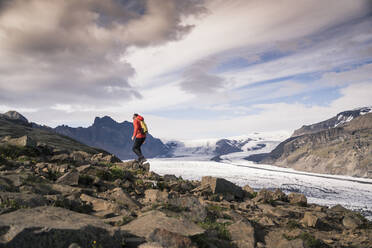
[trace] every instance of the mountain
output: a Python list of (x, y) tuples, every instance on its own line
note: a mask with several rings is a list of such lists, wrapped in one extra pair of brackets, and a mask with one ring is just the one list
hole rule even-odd
[(371, 107), (343, 112), (328, 120), (298, 129), (291, 137), (278, 145), (271, 153), (251, 155), (245, 159), (266, 164), (271, 164), (284, 167), (289, 167), (298, 170), (311, 172), (353, 176), (360, 177), (372, 178), (372, 118)]
[[(116, 155), (121, 159), (131, 159), (136, 157), (132, 150), (133, 141), (131, 139), (133, 131), (133, 124), (126, 121), (119, 123), (108, 116), (104, 117), (96, 117), (93, 124), (86, 128), (81, 127), (73, 128), (65, 125), (59, 126), (54, 129), (56, 132), (70, 137), (90, 146), (97, 147), (108, 151)], [(146, 141), (142, 148), (145, 157), (149, 158), (159, 156), (165, 156), (169, 151), (168, 147), (164, 145), (160, 139), (156, 139), (152, 135), (148, 134)]]
[(285, 133), (256, 133), (258, 132), (247, 135), (231, 137), (222, 139), (217, 138), (213, 139), (188, 140), (180, 141), (173, 140), (165, 142), (169, 149), (169, 154), (174, 157), (190, 157), (195, 158), (197, 157), (204, 160), (209, 159), (219, 161), (223, 158), (220, 157), (228, 158), (234, 155), (235, 156), (245, 157), (251, 154), (262, 152), (269, 152), (278, 144), (283, 140), (289, 136)]
[(90, 147), (70, 138), (56, 133), (51, 129), (34, 127), (38, 124), (31, 123), (23, 116), (17, 112), (13, 111), (10, 111), (4, 114), (0, 114), (0, 145), (6, 143), (30, 147), (33, 152), (39, 152), (44, 149), (51, 150), (50, 152), (55, 151), (80, 151), (92, 154), (102, 153), (108, 156), (108, 153), (100, 149)]
[(350, 121), (359, 116), (372, 112), (372, 106), (368, 107), (365, 107), (351, 110), (342, 112), (333, 117), (329, 119), (315, 124), (302, 126), (300, 129), (295, 130), (292, 136), (293, 137), (300, 136), (306, 134), (314, 133), (325, 130), (329, 129), (334, 128)]

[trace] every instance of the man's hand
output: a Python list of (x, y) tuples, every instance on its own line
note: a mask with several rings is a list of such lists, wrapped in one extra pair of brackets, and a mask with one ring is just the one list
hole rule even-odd
[(134, 136), (133, 135), (131, 139), (134, 140)]

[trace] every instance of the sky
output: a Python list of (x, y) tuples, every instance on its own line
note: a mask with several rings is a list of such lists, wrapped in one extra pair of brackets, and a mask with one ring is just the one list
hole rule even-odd
[(119, 0), (64, 0), (0, 0), (0, 113), (10, 110), (19, 111), (31, 121), (53, 127), (64, 124), (74, 127), (91, 125), (95, 117), (108, 115), (119, 122), (130, 120), (134, 112), (144, 116), (152, 136), (169, 139), (194, 139), (227, 137), (259, 132), (292, 131), (304, 125), (318, 122), (329, 118), (342, 111), (372, 105), (372, 1), (368, 0)]

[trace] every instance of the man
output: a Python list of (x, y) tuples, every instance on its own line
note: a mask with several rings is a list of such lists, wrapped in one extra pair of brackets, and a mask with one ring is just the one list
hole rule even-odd
[(141, 125), (141, 121), (145, 120), (144, 119), (143, 117), (137, 114), (134, 114), (133, 117), (133, 123), (134, 129), (132, 137), (132, 140), (134, 140), (134, 144), (132, 149), (133, 151), (138, 157), (137, 161), (141, 163), (142, 162), (146, 161), (146, 160), (143, 155), (141, 149), (142, 144), (145, 142), (146, 137), (146, 133), (144, 133), (142, 128)]

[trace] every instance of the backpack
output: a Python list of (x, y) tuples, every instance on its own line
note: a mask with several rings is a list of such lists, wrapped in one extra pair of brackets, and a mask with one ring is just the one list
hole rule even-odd
[(148, 129), (146, 124), (144, 120), (143, 120), (141, 121), (140, 122), (141, 127), (140, 130), (142, 134), (147, 134), (148, 133)]

